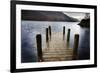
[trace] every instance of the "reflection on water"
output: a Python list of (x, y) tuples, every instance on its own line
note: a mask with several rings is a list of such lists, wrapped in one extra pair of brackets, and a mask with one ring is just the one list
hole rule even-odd
[(79, 44), (78, 48), (79, 46), (79, 52), (78, 50), (79, 54), (79, 59), (89, 59), (90, 49), (90, 44), (89, 46), (90, 42), (90, 30), (87, 28), (82, 28), (78, 25), (76, 25), (80, 22), (55, 22), (39, 21), (22, 21), (21, 24), (21, 61), (24, 62), (36, 62), (37, 60), (37, 52), (36, 45), (36, 41), (35, 37), (36, 39), (36, 34), (40, 34), (38, 33), (42, 34), (42, 49), (46, 43), (45, 40), (45, 35), (46, 27), (47, 29), (50, 24), (52, 32), (62, 32), (63, 30), (63, 26), (65, 26), (66, 34), (65, 34), (66, 36), (64, 37), (67, 37), (67, 30), (70, 29), (71, 29), (70, 38), (70, 43), (69, 47), (72, 48), (73, 48), (74, 36), (74, 34), (79, 34)]

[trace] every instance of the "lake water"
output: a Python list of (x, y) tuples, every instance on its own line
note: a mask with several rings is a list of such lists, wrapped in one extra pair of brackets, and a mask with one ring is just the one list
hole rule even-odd
[(47, 29), (50, 24), (52, 32), (62, 32), (63, 30), (63, 26), (65, 26), (66, 32), (65, 30), (66, 34), (65, 34), (66, 36), (64, 37), (67, 37), (67, 33), (68, 29), (71, 29), (70, 40), (70, 48), (73, 48), (74, 39), (74, 35), (77, 34), (79, 34), (79, 39), (78, 54), (79, 55), (78, 58), (79, 60), (88, 59), (90, 58), (90, 29), (88, 28), (83, 28), (76, 24), (80, 23), (78, 22), (53, 22), (49, 21), (51, 22), (47, 21), (22, 21), (21, 24), (21, 62), (36, 62), (37, 60), (37, 49), (35, 43), (36, 45), (36, 34), (42, 34), (42, 46), (43, 48), (46, 42), (45, 41), (45, 37), (46, 27)]

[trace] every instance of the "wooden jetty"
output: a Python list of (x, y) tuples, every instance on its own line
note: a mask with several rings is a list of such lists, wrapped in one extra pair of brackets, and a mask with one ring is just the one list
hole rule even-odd
[[(48, 33), (49, 31), (46, 27), (46, 43), (45, 48), (41, 48), (41, 44), (43, 44), (39, 42), (39, 44), (37, 41), (37, 46), (38, 50), (37, 48), (38, 54), (39, 59), (38, 57), (39, 60), (37, 61), (41, 62), (41, 61), (46, 62), (50, 61), (48, 62), (53, 61), (64, 61), (73, 60), (77, 59), (77, 52), (78, 48), (77, 50), (78, 46), (79, 36), (78, 34), (75, 35), (74, 40), (74, 44), (73, 49), (68, 47), (69, 45), (69, 39), (68, 41), (69, 37), (70, 34), (68, 32), (67, 36), (68, 35), (65, 39), (64, 35), (65, 37), (65, 32), (66, 31), (62, 32), (52, 32), (52, 35)], [(37, 38), (38, 40), (39, 40), (39, 38)], [(40, 41), (41, 39), (40, 37)], [(64, 29), (65, 30), (65, 27)]]
[(73, 52), (73, 49), (69, 48), (67, 48), (67, 45), (66, 40), (63, 40), (63, 35), (62, 34), (64, 33), (52, 33), (52, 37), (51, 40), (49, 40), (45, 48), (43, 48), (43, 57), (44, 61), (62, 61), (71, 60), (73, 55), (72, 56)]

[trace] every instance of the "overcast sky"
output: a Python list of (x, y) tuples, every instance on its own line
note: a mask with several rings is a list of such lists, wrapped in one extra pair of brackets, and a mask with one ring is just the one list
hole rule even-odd
[(81, 19), (85, 18), (86, 13), (74, 12), (65, 12), (63, 13), (71, 17), (76, 18), (79, 20), (83, 20)]

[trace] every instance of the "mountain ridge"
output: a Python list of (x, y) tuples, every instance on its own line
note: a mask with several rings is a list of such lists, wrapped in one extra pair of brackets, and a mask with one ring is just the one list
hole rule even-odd
[(76, 19), (64, 14), (63, 12), (51, 11), (42, 11), (28, 10), (21, 10), (21, 20), (26, 20), (39, 21), (63, 21), (72, 22), (76, 22), (79, 20), (77, 19)]

